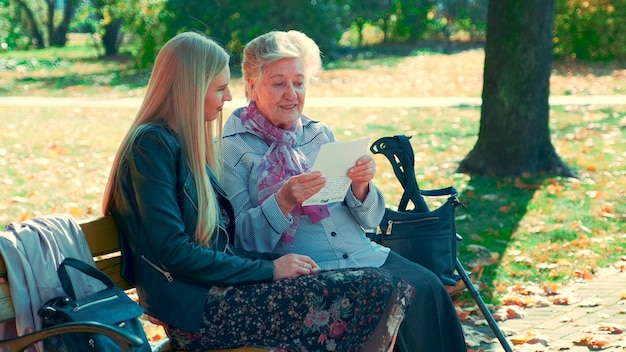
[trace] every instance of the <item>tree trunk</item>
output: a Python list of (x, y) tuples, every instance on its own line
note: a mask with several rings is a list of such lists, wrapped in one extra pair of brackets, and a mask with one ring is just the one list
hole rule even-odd
[[(67, 33), (69, 29), (69, 25), (76, 9), (78, 5), (78, 0), (65, 0), (65, 6), (62, 21), (56, 28), (52, 28), (50, 34), (50, 46), (64, 47), (67, 42)], [(52, 23), (52, 18), (48, 20)]]
[(364, 46), (363, 39), (363, 32), (365, 21), (364, 19), (359, 17), (359, 18), (356, 19), (357, 31), (358, 35), (357, 40), (357, 46), (360, 47)]
[(484, 80), (480, 126), (477, 142), (473, 149), (459, 165), (459, 172), (499, 176), (515, 176), (523, 174), (545, 174), (575, 177), (575, 174), (558, 156), (551, 142), (549, 124), (549, 88), (552, 60), (555, 0), (490, 0), (488, 10), (487, 37), (485, 49)]
[(30, 36), (31, 40), (34, 40), (37, 49), (41, 49), (45, 48), (44, 38), (39, 28), (32, 11), (23, 0), (16, 0), (18, 5), (23, 9), (30, 24)]
[(123, 19), (117, 19), (104, 26), (104, 34), (102, 37), (102, 43), (105, 49), (105, 56), (113, 55), (118, 53), (120, 45), (121, 39), (121, 28), (123, 23)]
[(54, 20), (55, 0), (46, 0), (45, 2), (47, 6), (47, 21), (46, 26), (47, 24), (48, 41), (48, 45), (51, 46), (53, 42), (54, 26)]

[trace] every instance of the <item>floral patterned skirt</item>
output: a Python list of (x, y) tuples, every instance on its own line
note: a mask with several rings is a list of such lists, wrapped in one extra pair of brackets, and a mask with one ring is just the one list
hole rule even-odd
[(180, 350), (195, 350), (249, 346), (270, 348), (274, 351), (387, 351), (394, 340), (407, 307), (414, 295), (414, 289), (404, 281), (392, 276), (388, 271), (377, 268), (362, 268), (325, 271), (319, 274), (286, 279), (259, 284), (224, 287), (213, 287), (208, 294), (200, 329), (194, 333), (172, 327), (164, 326), (173, 348)]

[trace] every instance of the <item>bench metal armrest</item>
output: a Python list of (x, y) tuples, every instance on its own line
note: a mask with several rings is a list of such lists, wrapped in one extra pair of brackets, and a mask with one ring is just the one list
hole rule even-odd
[(112, 326), (93, 321), (87, 321), (85, 322), (74, 322), (66, 323), (50, 327), (28, 334), (0, 341), (0, 349), (6, 349), (10, 351), (22, 351), (32, 345), (49, 337), (55, 336), (68, 333), (98, 333), (103, 334), (111, 338), (119, 345), (123, 352), (130, 352), (130, 346), (134, 346), (138, 347), (143, 345), (143, 340), (128, 331)]

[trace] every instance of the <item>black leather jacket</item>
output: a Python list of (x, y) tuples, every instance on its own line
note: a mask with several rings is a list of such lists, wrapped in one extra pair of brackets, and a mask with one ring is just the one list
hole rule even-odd
[(116, 185), (111, 212), (118, 226), (122, 248), (123, 262), (122, 275), (135, 284), (141, 303), (148, 314), (171, 326), (193, 332), (198, 329), (207, 292), (211, 286), (226, 286), (259, 283), (272, 280), (276, 255), (242, 251), (229, 244), (229, 229), (232, 235), (234, 217), (232, 208), (217, 180), (208, 168), (212, 183), (222, 207), (222, 220), (210, 249), (197, 245), (193, 239), (197, 218), (197, 195), (194, 182), (175, 132), (164, 125), (149, 124), (142, 127), (125, 168), (121, 170), (120, 184)]

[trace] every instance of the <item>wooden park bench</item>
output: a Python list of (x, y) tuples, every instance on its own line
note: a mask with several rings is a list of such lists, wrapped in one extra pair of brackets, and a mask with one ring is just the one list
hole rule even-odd
[[(128, 282), (121, 277), (121, 258), (119, 238), (116, 225), (112, 217), (107, 216), (79, 223), (85, 235), (86, 239), (98, 268), (104, 272), (121, 288), (125, 290), (133, 288)], [(71, 332), (84, 332), (101, 333), (111, 337), (123, 348), (128, 348), (135, 340), (122, 331), (109, 326), (93, 322), (86, 323), (72, 323), (57, 327), (48, 328), (29, 334), (6, 340), (0, 342), (0, 350), (7, 350), (13, 352), (21, 351), (31, 345), (48, 337)], [(0, 322), (9, 321), (16, 318), (11, 299), (5, 260), (0, 255), (0, 315)], [(250, 347), (240, 347), (242, 348), (219, 350), (219, 352), (261, 352), (268, 349)], [(168, 352), (173, 351), (166, 339), (153, 347), (153, 352)], [(218, 352), (216, 350), (204, 352)]]

